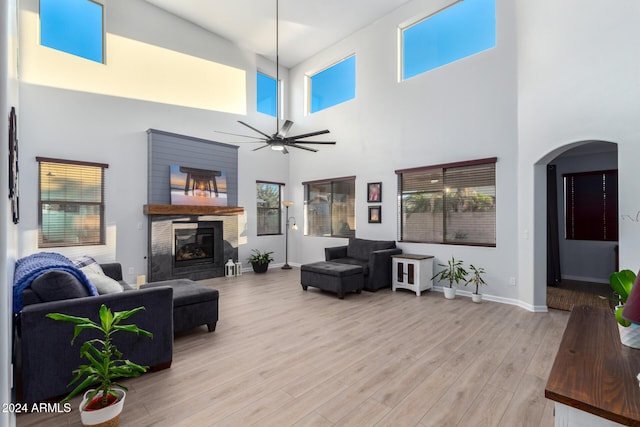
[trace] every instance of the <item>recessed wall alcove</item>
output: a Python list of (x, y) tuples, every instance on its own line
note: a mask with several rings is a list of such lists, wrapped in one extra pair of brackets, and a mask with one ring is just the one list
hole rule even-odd
[[(224, 263), (229, 259), (238, 260), (238, 215), (244, 213), (244, 209), (237, 206), (238, 194), (238, 163), (237, 146), (151, 129), (148, 132), (148, 204), (144, 206), (144, 212), (148, 217), (148, 281), (157, 281), (181, 278), (196, 280), (224, 276)], [(226, 177), (226, 206), (171, 205), (170, 168), (174, 165), (197, 169), (223, 171)]]

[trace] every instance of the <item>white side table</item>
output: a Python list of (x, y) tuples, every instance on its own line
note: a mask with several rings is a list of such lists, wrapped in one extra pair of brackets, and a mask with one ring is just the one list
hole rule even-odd
[(406, 254), (399, 254), (397, 255), (392, 255), (392, 290), (395, 292), (397, 288), (409, 289), (415, 292), (417, 296), (420, 296), (422, 291), (433, 288), (432, 278), (433, 276), (433, 256), (428, 255)]

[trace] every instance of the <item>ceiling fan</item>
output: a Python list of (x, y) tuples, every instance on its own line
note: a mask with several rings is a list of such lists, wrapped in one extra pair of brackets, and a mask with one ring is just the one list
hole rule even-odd
[[(289, 152), (287, 147), (293, 147), (317, 153), (317, 149), (305, 146), (299, 144), (316, 144), (335, 145), (336, 141), (301, 141), (304, 139), (314, 136), (330, 133), (328, 129), (292, 136), (288, 136), (289, 131), (294, 124), (291, 120), (286, 120), (281, 127), (279, 118), (280, 112), (279, 96), (276, 96), (276, 132), (270, 135), (242, 121), (237, 121), (241, 124), (247, 127), (260, 135), (260, 137), (256, 136), (244, 135), (219, 131), (215, 132), (246, 138), (255, 139), (255, 141), (240, 141), (237, 143), (262, 143), (266, 144), (252, 150), (256, 151), (267, 147), (285, 154)], [(279, 0), (276, 0), (276, 88), (279, 84)]]

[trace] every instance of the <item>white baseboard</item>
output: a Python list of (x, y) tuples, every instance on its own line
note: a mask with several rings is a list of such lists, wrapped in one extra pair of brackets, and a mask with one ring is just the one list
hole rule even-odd
[(609, 284), (609, 283), (608, 279), (597, 278), (593, 277), (582, 276), (572, 275), (561, 275), (562, 279), (589, 282), (596, 283)]
[[(548, 312), (548, 307), (545, 305), (537, 306), (529, 304), (519, 300), (486, 294), (482, 294), (484, 300), (496, 302), (511, 305), (517, 306), (531, 312)], [(456, 294), (461, 296), (471, 298), (471, 293), (473, 292), (459, 289), (456, 289)], [(433, 290), (439, 292), (443, 292), (443, 288), (438, 286), (434, 286)]]

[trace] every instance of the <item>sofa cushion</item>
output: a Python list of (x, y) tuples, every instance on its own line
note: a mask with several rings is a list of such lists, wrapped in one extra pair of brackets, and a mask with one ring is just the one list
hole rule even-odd
[(33, 281), (30, 286), (31, 290), (37, 295), (41, 302), (53, 301), (91, 296), (88, 290), (75, 276), (65, 271), (59, 270), (51, 270), (41, 275)]
[(368, 276), (369, 272), (369, 266), (367, 261), (357, 259), (353, 258), (339, 258), (335, 259), (332, 259), (331, 262), (343, 264), (353, 265), (362, 267), (362, 271), (364, 277)]
[(347, 250), (347, 256), (351, 258), (367, 261), (371, 252), (384, 249), (392, 249), (396, 247), (395, 241), (380, 241), (354, 238), (350, 238)]

